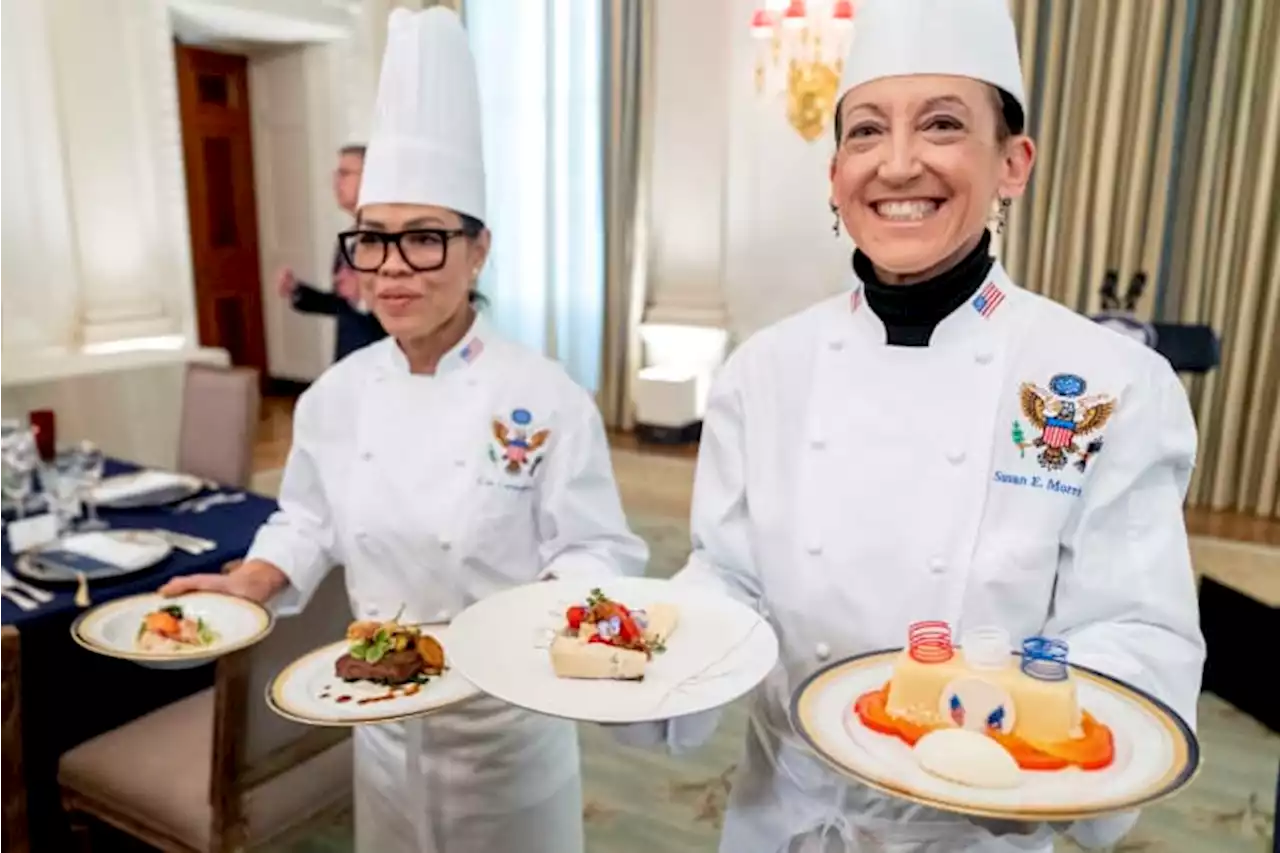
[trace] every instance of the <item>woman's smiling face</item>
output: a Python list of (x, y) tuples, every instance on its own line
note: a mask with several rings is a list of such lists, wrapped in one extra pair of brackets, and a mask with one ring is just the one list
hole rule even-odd
[(1027, 137), (1009, 135), (1001, 117), (999, 94), (989, 84), (968, 78), (924, 75), (881, 78), (851, 89), (839, 102), (842, 136), (831, 166), (832, 199), (854, 244), (870, 258), (885, 281), (907, 282), (925, 279), (954, 265), (977, 243), (998, 198), (1015, 198), (1023, 193), (1034, 158), (1034, 146)]

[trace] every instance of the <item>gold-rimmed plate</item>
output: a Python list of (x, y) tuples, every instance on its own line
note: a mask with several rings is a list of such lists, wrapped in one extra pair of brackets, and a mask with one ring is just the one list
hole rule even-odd
[(449, 665), (449, 625), (427, 625), (422, 630), (439, 641), (445, 653), (446, 669), (441, 675), (430, 677), (425, 683), (391, 688), (366, 681), (346, 682), (335, 675), (335, 664), (348, 650), (349, 643), (344, 640), (321, 647), (296, 660), (277, 675), (266, 688), (266, 701), (270, 708), (281, 716), (299, 723), (316, 726), (355, 726), (398, 721), (435, 713), (478, 696), (480, 691)]
[(1110, 766), (1095, 770), (1022, 771), (1022, 784), (1009, 790), (969, 787), (937, 777), (920, 768), (910, 746), (896, 737), (865, 728), (853, 707), (858, 697), (887, 683), (900, 650), (886, 650), (857, 656), (830, 664), (807, 678), (792, 695), (791, 714), (796, 732), (822, 760), (844, 775), (887, 794), (946, 811), (981, 817), (1026, 821), (1066, 821), (1090, 818), (1150, 805), (1181, 790), (1197, 775), (1201, 752), (1194, 734), (1172, 709), (1140, 689), (1085, 667), (1071, 665), (1081, 707), (1112, 730), (1116, 754)]
[[(154, 593), (134, 595), (110, 601), (86, 611), (70, 627), (75, 643), (97, 654), (127, 660), (156, 669), (184, 669), (203, 665), (231, 652), (246, 648), (264, 639), (274, 627), (274, 616), (262, 605), (238, 597), (212, 592), (195, 592), (169, 599)], [(175, 605), (181, 608), (185, 616), (201, 620), (213, 634), (214, 639), (206, 645), (169, 650), (148, 649), (140, 644), (140, 630), (148, 614)]]

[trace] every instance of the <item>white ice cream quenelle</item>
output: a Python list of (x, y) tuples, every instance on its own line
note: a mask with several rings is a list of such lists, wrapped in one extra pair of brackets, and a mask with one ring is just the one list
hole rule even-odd
[(1014, 788), (1022, 783), (1022, 772), (1011, 754), (992, 738), (979, 733), (961, 728), (947, 728), (928, 733), (917, 742), (913, 752), (922, 769), (943, 779), (974, 787), (987, 788)]

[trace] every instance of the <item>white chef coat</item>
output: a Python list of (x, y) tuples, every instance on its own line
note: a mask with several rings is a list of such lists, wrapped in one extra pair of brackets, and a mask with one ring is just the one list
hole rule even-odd
[[(1049, 634), (1069, 641), (1071, 660), (1124, 679), (1165, 700), (1193, 727), (1205, 653), (1181, 507), (1196, 451), (1196, 431), (1183, 387), (1159, 355), (1011, 282), (998, 263), (979, 292), (939, 324), (927, 348), (887, 347), (883, 323), (865, 303), (861, 285), (758, 333), (733, 353), (713, 385), (703, 426), (692, 508), (693, 552), (677, 581), (713, 584), (760, 608), (780, 635), (780, 664), (754, 694), (745, 758), (732, 794), (720, 850), (727, 853), (809, 850), (1050, 851), (1052, 830), (1045, 826), (978, 824), (842, 783), (798, 742), (788, 720), (789, 698), (800, 682), (829, 660), (904, 644), (910, 621), (947, 619), (957, 637), (965, 628), (996, 624), (1016, 639)], [(1032, 442), (1042, 431), (1022, 411), (1023, 382), (1047, 392), (1058, 375), (1077, 412), (1061, 419), (1081, 423), (1101, 394), (1115, 406), (1100, 430), (1074, 439), (1081, 451), (1100, 436), (1103, 448), (1084, 462), (1072, 453), (1062, 468), (1046, 468)], [(676, 751), (696, 745), (714, 729), (715, 712), (660, 724), (620, 728), (617, 737), (632, 744), (663, 742)], [(1083, 843), (1110, 843), (1137, 819), (1132, 813), (1070, 827)]]
[[(392, 337), (363, 348), (330, 368), (299, 398), (294, 417), (294, 437), (279, 496), (280, 508), (259, 531), (248, 556), (277, 565), (292, 582), (274, 605), (283, 612), (302, 607), (332, 566), (342, 565), (354, 614), (359, 619), (391, 619), (402, 609), (405, 622), (445, 621), (472, 603), (505, 588), (549, 577), (581, 580), (585, 588), (603, 576), (643, 573), (648, 547), (627, 528), (615, 483), (605, 434), (594, 402), (555, 362), (500, 337), (479, 318), (459, 344), (442, 359), (435, 375), (414, 375)], [(578, 744), (574, 724), (528, 713), (483, 696), (449, 712), (402, 724), (362, 727), (355, 732), (357, 848), (378, 853), (483, 853), (503, 849), (556, 853), (582, 849)], [(334, 625), (335, 638), (347, 627)]]

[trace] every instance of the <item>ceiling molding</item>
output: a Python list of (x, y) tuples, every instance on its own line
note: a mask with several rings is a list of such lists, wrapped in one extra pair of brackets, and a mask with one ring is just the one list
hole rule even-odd
[(167, 0), (174, 37), (182, 44), (198, 47), (247, 49), (253, 47), (326, 43), (346, 38), (350, 33), (359, 5), (335, 1), (318, 3), (313, 0), (272, 0), (268, 3), (245, 0)]

